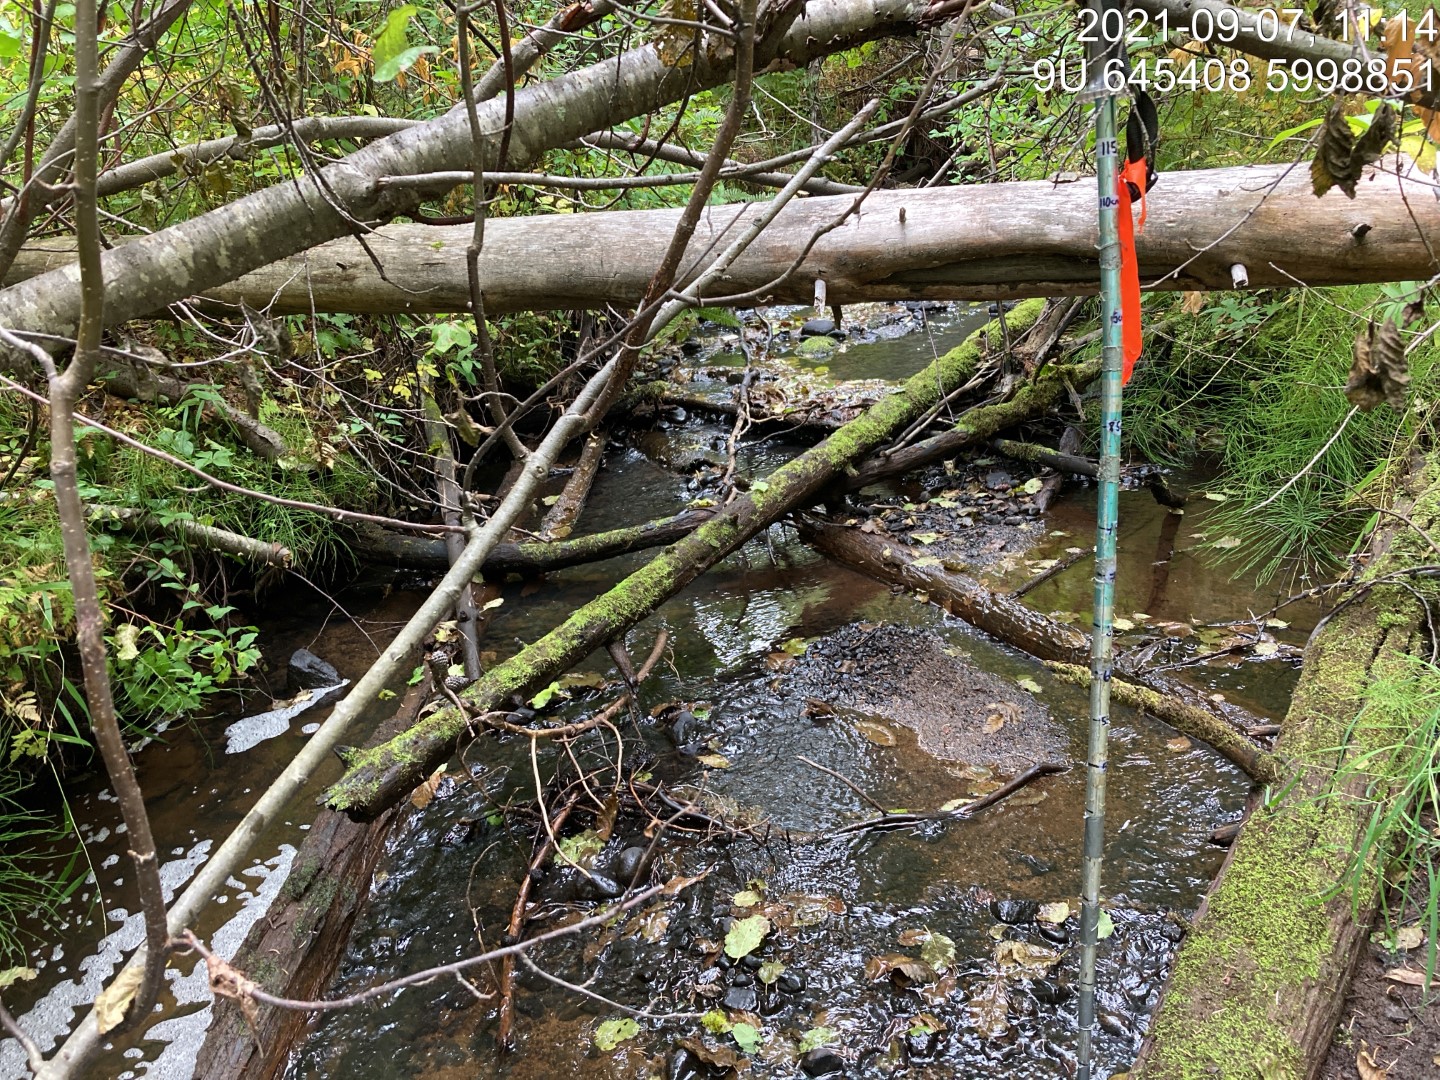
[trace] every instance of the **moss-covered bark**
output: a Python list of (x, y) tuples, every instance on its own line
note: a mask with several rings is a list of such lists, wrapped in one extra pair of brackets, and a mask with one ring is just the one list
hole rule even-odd
[[(1182, 949), (1134, 1074), (1150, 1080), (1210, 1080), (1216, 1078), (1295, 1080), (1317, 1076), (1338, 1020), (1350, 971), (1370, 928), (1379, 882), (1376, 866), (1366, 866), (1354, 893), (1336, 887), (1362, 843), (1374, 797), (1384, 798), (1391, 780), (1383, 771), (1395, 739), (1395, 725), (1379, 708), (1364, 709), (1368, 687), (1398, 674), (1419, 641), (1424, 614), (1415, 593), (1392, 585), (1375, 585), (1334, 616), (1308, 646), (1301, 678), (1275, 751), (1294, 781), (1251, 814)], [(1376, 540), (1368, 580), (1435, 558), (1433, 550), (1417, 532), (1401, 524)], [(1440, 522), (1440, 465), (1430, 459), (1411, 476), (1408, 517), (1428, 533)], [(1377, 755), (1364, 774), (1341, 768), (1365, 754)]]
[[(574, 612), (562, 625), (495, 668), (464, 692), (467, 706), (476, 713), (497, 709), (512, 693), (525, 692), (546, 683), (648, 616), (657, 606), (781, 516), (813, 499), (832, 479), (870, 454), (975, 373), (985, 353), (986, 330), (982, 328), (849, 424), (759, 482), (719, 514), (595, 600)], [(385, 745), (357, 754), (343, 778), (324, 795), (327, 807), (367, 821), (401, 799), (454, 751), (456, 742), (467, 732), (469, 720), (451, 707), (432, 714)], [(1006, 315), (1012, 333), (1023, 331), (1038, 318), (1044, 302), (1027, 300)]]

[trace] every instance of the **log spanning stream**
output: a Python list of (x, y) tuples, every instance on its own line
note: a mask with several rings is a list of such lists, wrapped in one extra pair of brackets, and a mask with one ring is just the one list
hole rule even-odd
[[(906, 830), (839, 832), (879, 807), (925, 811), (982, 795), (1035, 761), (1083, 761), (1085, 692), (918, 599), (820, 558), (782, 525), (686, 589), (630, 637), (640, 657), (663, 626), (674, 654), (641, 690), (640, 720), (621, 720), (628, 755), (655, 781), (682, 785), (711, 813), (756, 824), (750, 838), (671, 834), (650, 875), (707, 875), (672, 898), (663, 896), (602, 931), (544, 946), (534, 958), (545, 971), (639, 1010), (756, 1017), (750, 1076), (794, 1077), (803, 1054), (813, 1076), (831, 1049), (846, 1061), (844, 1075), (1064, 1077), (1072, 1060), (1083, 769), (1047, 776), (970, 820)], [(649, 1022), (608, 1050), (596, 1048), (597, 1025), (623, 1014), (519, 967), (513, 1053), (495, 1052), (496, 1007), (451, 980), (410, 989), (385, 1003), (327, 1015), (290, 1058), (287, 1077), (718, 1077), (748, 1033), (704, 1036), (700, 1017)], [(1143, 715), (1115, 708), (1106, 888), (1114, 931), (1101, 946), (1101, 1064), (1112, 1072), (1130, 1063), (1182, 930), (1170, 914), (1190, 915), (1224, 858), (1207, 835), (1239, 815), (1249, 784), (1225, 759)], [(532, 819), (500, 820), (498, 807), (533, 805), (529, 743), (515, 738), (470, 750), (473, 784), (452, 777), (393, 833), (331, 992), (338, 995), (499, 944), (531, 849)], [(225, 718), (172, 728), (138, 757), (170, 888), (181, 886), (321, 716), (307, 712), (283, 732), (238, 754), (226, 754)], [(69, 903), (64, 942), (40, 960), (40, 978), (6, 994), (45, 1050), (143, 933), (120, 879), (125, 846), (112, 796), (96, 785), (73, 798), (95, 873)], [(1193, 555), (1209, 501), (1177, 518), (1142, 491), (1122, 494), (1118, 612), (1148, 615), (1134, 626), (1187, 623), (1213, 641), (1215, 625), (1270, 607), (1276, 598)], [(400, 581), (381, 599), (372, 592), (342, 598), (355, 622), (319, 604), (267, 629), (276, 656), (305, 645), (355, 679), (424, 593)], [(979, 521), (970, 548), (990, 579), (1016, 585), (1090, 539), (1094, 493), (1074, 487), (1047, 513), (1008, 526), (998, 547)], [(690, 497), (689, 481), (645, 445), (611, 450), (580, 528), (593, 532), (672, 513)], [(219, 951), (232, 950), (283, 885), (326, 775), (272, 829), (266, 847), (196, 931)], [(539, 585), (507, 585), (482, 647), (508, 651), (515, 639), (529, 641), (646, 557), (642, 554), (555, 573)], [(189, 1077), (209, 1013), (203, 962), (176, 957), (163, 1017), (125, 1057), (126, 1076)], [(1191, 669), (1191, 681), (1266, 716), (1282, 714), (1295, 671), (1285, 660), (1235, 654), (1229, 663)], [(596, 909), (576, 875), (554, 870), (535, 886), (532, 930), (547, 929)], [(1026, 603), (1083, 618), (1091, 587), (1084, 560), (1033, 589)], [(674, 448), (722, 444), (728, 426), (695, 414), (673, 420), (662, 441)], [(719, 949), (734, 923), (762, 912), (771, 929), (751, 956), (733, 961)], [(795, 451), (773, 436), (744, 450), (741, 469), (762, 476)], [(982, 488), (1026, 481), (1026, 466), (998, 461), (974, 467)], [(622, 818), (611, 847), (644, 846), (643, 823)], [(0, 1045), (0, 1076), (23, 1072), (13, 1041)], [(1307, 616), (1292, 615), (1280, 639), (1303, 644)], [(613, 738), (586, 751), (597, 764), (617, 754)], [(590, 698), (557, 715), (582, 716), (604, 698)], [(582, 669), (614, 678), (603, 653)], [(875, 496), (900, 509), (916, 492)], [(911, 340), (925, 362), (934, 344), (917, 334)]]

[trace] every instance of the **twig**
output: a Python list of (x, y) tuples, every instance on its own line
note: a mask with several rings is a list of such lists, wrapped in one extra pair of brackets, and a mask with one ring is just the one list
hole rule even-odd
[(829, 775), (843, 783), (880, 813), (888, 817), (890, 813), (881, 805), (856, 784), (841, 774), (802, 755), (796, 755), (798, 760), (816, 769)]
[(1068, 766), (1054, 762), (1041, 762), (1031, 766), (999, 788), (964, 806), (950, 811), (887, 813), (880, 817), (849, 824), (815, 838), (821, 840), (834, 836), (864, 831), (896, 828), (932, 822), (964, 819), (1007, 798), (1041, 776), (1068, 771)]

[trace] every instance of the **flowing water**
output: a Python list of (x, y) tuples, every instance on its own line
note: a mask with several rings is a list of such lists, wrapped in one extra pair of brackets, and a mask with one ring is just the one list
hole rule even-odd
[[(328, 1015), (291, 1060), (290, 1077), (726, 1076), (703, 1062), (735, 1054), (750, 1032), (703, 1036), (699, 1014), (717, 1008), (756, 1027), (749, 1075), (795, 1077), (800, 1051), (819, 1044), (841, 1052), (847, 1076), (1062, 1077), (1073, 1060), (1076, 919), (1039, 920), (1037, 904), (1077, 903), (1084, 769), (1046, 777), (972, 819), (907, 830), (836, 832), (884, 807), (930, 810), (986, 792), (1009, 772), (927, 754), (903, 717), (816, 719), (811, 702), (844, 676), (846, 650), (878, 627), (898, 643), (932, 642), (957, 663), (999, 679), (1038, 716), (1034, 756), (1084, 760), (1086, 693), (1051, 678), (1042, 665), (910, 597), (821, 559), (779, 526), (726, 560), (629, 635), (631, 655), (643, 656), (661, 627), (669, 631), (672, 656), (645, 687), (622, 751), (612, 737), (591, 739), (579, 754), (587, 767), (611, 768), (619, 755), (656, 779), (691, 785), (707, 803), (761, 824), (743, 838), (669, 832), (650, 875), (706, 875), (674, 898), (660, 897), (600, 931), (537, 951), (543, 970), (655, 1017), (610, 1051), (595, 1047), (597, 1023), (623, 1015), (614, 1006), (520, 971), (514, 1053), (495, 1052), (496, 1007), (453, 981), (412, 988), (384, 1005)], [(1101, 946), (1102, 1076), (1128, 1065), (1181, 932), (1168, 913), (1191, 914), (1224, 857), (1206, 836), (1239, 814), (1249, 786), (1229, 763), (1149, 718), (1117, 706), (1112, 731), (1105, 894), (1114, 931)], [(495, 808), (534, 799), (528, 741), (509, 739), (468, 753), (476, 784), (449, 783), (423, 813), (412, 813), (393, 835), (333, 992), (349, 992), (399, 974), (464, 957), (500, 941), (536, 826)], [(181, 886), (323, 714), (319, 709), (242, 753), (227, 754), (224, 718), (173, 728), (138, 757), (170, 886)], [(73, 796), (95, 871), (69, 904), (64, 943), (40, 958), (41, 978), (6, 997), (46, 1050), (142, 934), (123, 880), (114, 800), (97, 780)], [(1176, 623), (1209, 624), (1268, 608), (1276, 599), (1193, 555), (1208, 502), (1176, 518), (1141, 491), (1122, 494), (1118, 611)], [(423, 594), (401, 583), (345, 598), (348, 615), (317, 599), (267, 629), (278, 656), (305, 644), (354, 680)], [(338, 764), (316, 780), (271, 831), (197, 932), (232, 950), (280, 886), (322, 785), (338, 776)], [(533, 638), (645, 559), (638, 555), (554, 574), (539, 585), (509, 584), (483, 647), (501, 651)], [(187, 1077), (209, 1012), (202, 967), (180, 957), (160, 1021), (125, 1052), (124, 1076)], [(612, 453), (581, 524), (594, 531), (672, 512), (689, 497), (688, 480), (633, 449)], [(1283, 712), (1294, 668), (1273, 659), (1195, 668), (1192, 678), (1265, 716)], [(1094, 493), (1074, 488), (1038, 525), (1037, 560), (1092, 542)], [(1028, 595), (1036, 608), (1082, 615), (1090, 605), (1089, 565), (1082, 561)], [(574, 901), (574, 877), (554, 870), (539, 885), (538, 930), (593, 912), (595, 903)], [(734, 921), (760, 911), (772, 928), (754, 958), (733, 963), (719, 949)], [(797, 450), (773, 439), (745, 450), (743, 468), (762, 475)], [(725, 429), (691, 418), (668, 436), (713, 447)], [(610, 848), (647, 843), (643, 818), (624, 812)], [(687, 712), (686, 733), (645, 715), (672, 701)], [(14, 1042), (0, 1043), (0, 1077), (23, 1072)], [(924, 957), (931, 967), (911, 979), (896, 965)], [(1305, 615), (1277, 636), (1303, 644)], [(910, 335), (911, 352), (930, 353), (929, 337)], [(586, 668), (609, 672), (603, 653)], [(604, 698), (573, 704), (576, 716)], [(957, 683), (957, 701), (978, 692)], [(117, 1075), (114, 1058), (95, 1075)]]

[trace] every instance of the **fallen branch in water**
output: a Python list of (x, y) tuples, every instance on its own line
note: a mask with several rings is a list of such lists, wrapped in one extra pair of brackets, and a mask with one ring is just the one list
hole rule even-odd
[[(969, 379), (982, 361), (982, 338), (979, 331), (829, 438), (777, 469), (709, 521), (597, 599), (575, 611), (562, 625), (489, 672), (463, 693), (467, 707), (476, 715), (494, 711), (512, 694), (530, 690), (562, 672), (651, 614), (656, 607), (762, 530), (797, 508), (816, 500), (824, 488), (895, 435), (953, 387)], [(460, 710), (445, 708), (423, 719), (414, 729), (383, 747), (358, 756), (344, 777), (325, 793), (326, 804), (359, 819), (372, 817), (402, 798), (452, 753), (455, 743), (468, 730), (469, 720)], [(1037, 301), (1019, 306), (1007, 316), (1013, 325), (1035, 318), (1043, 305)]]

